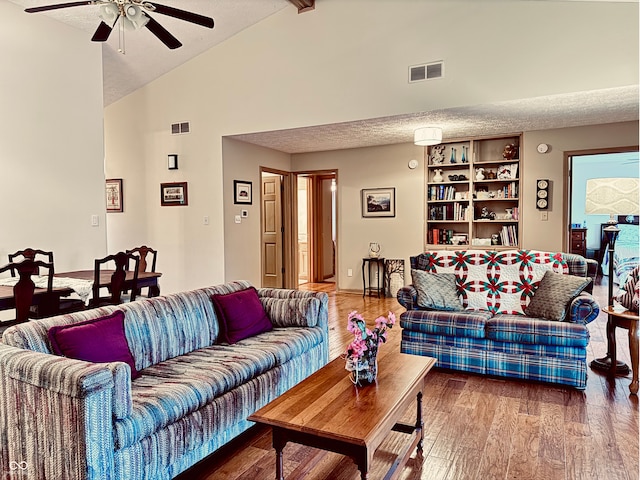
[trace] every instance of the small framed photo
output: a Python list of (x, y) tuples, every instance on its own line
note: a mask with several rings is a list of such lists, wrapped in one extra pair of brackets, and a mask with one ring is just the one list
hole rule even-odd
[(179, 182), (175, 183), (161, 183), (161, 206), (188, 206), (188, 193), (187, 182)]
[(234, 180), (234, 204), (243, 204), (252, 205), (252, 182), (238, 180)]
[(395, 217), (395, 188), (392, 187), (388, 188), (362, 189), (361, 192), (362, 217)]
[(123, 179), (106, 179), (106, 210), (108, 213), (119, 212), (123, 212), (123, 188), (122, 190), (123, 183)]

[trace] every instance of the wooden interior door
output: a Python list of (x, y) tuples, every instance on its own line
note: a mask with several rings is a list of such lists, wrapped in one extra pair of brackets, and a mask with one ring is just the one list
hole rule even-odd
[(283, 233), (281, 176), (277, 175), (263, 175), (261, 185), (261, 201), (262, 219), (261, 232), (262, 254), (262, 286), (270, 288), (283, 288)]

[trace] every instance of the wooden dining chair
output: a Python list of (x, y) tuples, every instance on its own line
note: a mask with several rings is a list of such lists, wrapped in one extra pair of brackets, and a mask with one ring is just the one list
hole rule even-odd
[[(134, 301), (136, 297), (140, 257), (136, 255), (123, 252), (119, 252), (100, 259), (96, 259), (94, 269), (93, 297), (90, 301), (89, 307), (95, 307), (105, 305), (117, 305), (129, 301)], [(101, 279), (101, 273), (104, 269), (104, 266), (111, 262), (115, 262), (115, 269), (112, 274), (107, 285), (105, 285), (109, 292), (109, 296), (100, 297)], [(132, 279), (128, 283), (126, 279), (128, 268), (132, 261), (134, 267), (131, 271)], [(125, 291), (131, 291), (130, 295), (125, 295)]]
[[(140, 259), (138, 270), (139, 273), (146, 272), (155, 272), (156, 268), (157, 250), (154, 249), (145, 245), (125, 251), (127, 254), (131, 254), (138, 255)], [(149, 297), (153, 296), (151, 292), (151, 288), (150, 286), (146, 296)], [(146, 256), (150, 256), (151, 261), (150, 263), (150, 267), (148, 270), (149, 264)], [(142, 296), (141, 289), (138, 289), (137, 296)]]
[[(75, 298), (60, 298), (57, 296), (47, 295), (48, 299), (45, 299), (37, 305), (31, 305), (30, 310), (29, 317), (37, 319), (46, 318), (56, 315), (76, 312), (86, 308), (85, 304), (81, 299)], [(38, 249), (27, 248), (8, 255), (10, 263), (14, 262), (21, 257), (26, 260), (28, 259), (34, 261), (40, 256), (46, 258), (46, 263), (54, 264), (54, 257), (52, 251), (46, 251)], [(15, 278), (15, 269), (12, 269), (11, 276)], [(36, 267), (36, 271), (34, 274), (39, 275), (39, 268)]]
[[(43, 261), (47, 263), (54, 264), (53, 253), (52, 251), (46, 251), (39, 249), (25, 248), (27, 249), (20, 250), (12, 254), (8, 254), (8, 259), (9, 263), (15, 263), (24, 260), (30, 260), (34, 261), (39, 260)], [(11, 271), (11, 276), (14, 277), (16, 276), (16, 271), (14, 267)], [(37, 270), (35, 274), (39, 274), (39, 268), (36, 266)], [(45, 257), (43, 258), (35, 258), (37, 257)]]
[(8, 271), (17, 272), (19, 279), (13, 289), (15, 303), (16, 317), (14, 323), (21, 323), (29, 320), (30, 314), (30, 309), (33, 304), (35, 285), (31, 277), (39, 272), (40, 268), (48, 270), (47, 277), (47, 286), (46, 290), (47, 298), (52, 298), (54, 268), (52, 263), (48, 263), (41, 261), (36, 261), (29, 259), (18, 262), (11, 262), (0, 268), (0, 273)]

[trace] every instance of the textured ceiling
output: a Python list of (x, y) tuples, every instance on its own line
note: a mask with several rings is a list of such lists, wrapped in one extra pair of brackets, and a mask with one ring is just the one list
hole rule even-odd
[(632, 86), (524, 99), (513, 101), (441, 110), (310, 127), (236, 135), (230, 137), (236, 139), (288, 153), (301, 153), (412, 142), (414, 129), (424, 126), (440, 126), (443, 130), (443, 140), (529, 131), (639, 120), (639, 85)]

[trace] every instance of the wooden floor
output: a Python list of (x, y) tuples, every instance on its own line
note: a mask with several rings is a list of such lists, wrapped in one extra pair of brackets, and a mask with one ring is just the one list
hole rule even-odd
[[(590, 371), (586, 391), (549, 385), (489, 378), (482, 376), (434, 369), (428, 376), (424, 397), (425, 443), (423, 455), (412, 457), (400, 478), (405, 480), (470, 479), (531, 479), (550, 480), (596, 479), (639, 479), (638, 420), (638, 398), (629, 394), (630, 375), (610, 381), (600, 374)], [(261, 426), (250, 430), (181, 476), (179, 480), (270, 480), (275, 478), (275, 453), (271, 446), (270, 430)], [(342, 354), (351, 337), (346, 328), (347, 314), (354, 309), (360, 311), (370, 323), (378, 316), (392, 310), (398, 315), (404, 310), (395, 299), (364, 298), (351, 294), (336, 294), (332, 284), (314, 284), (303, 288), (329, 292), (330, 355), (332, 359)], [(355, 464), (347, 457), (289, 443), (284, 451), (286, 480), (307, 479), (357, 480), (360, 476)], [(369, 479), (381, 479), (405, 440), (404, 434), (392, 433), (376, 453)], [(601, 316), (590, 325), (591, 338), (588, 360), (606, 355), (605, 316)], [(629, 363), (629, 356), (626, 330), (618, 330), (619, 358)], [(399, 326), (390, 331), (390, 341), (380, 348), (399, 348)], [(597, 286), (595, 293), (602, 305), (606, 303), (606, 286)], [(413, 407), (404, 415), (409, 423), (415, 414)]]

